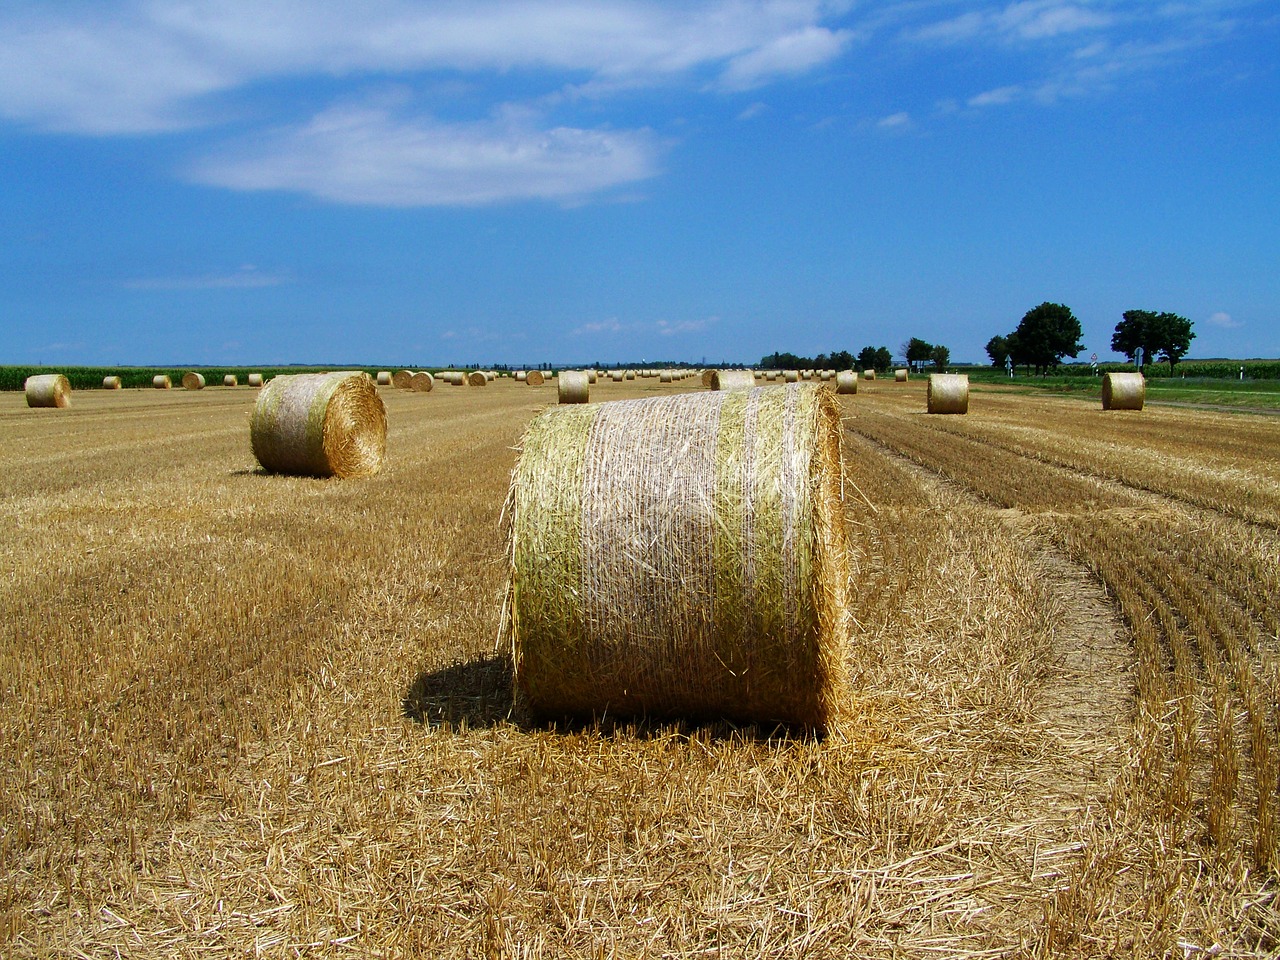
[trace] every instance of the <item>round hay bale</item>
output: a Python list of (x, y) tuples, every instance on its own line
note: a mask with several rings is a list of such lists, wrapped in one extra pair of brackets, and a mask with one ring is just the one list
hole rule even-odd
[(840, 717), (849, 629), (848, 554), (841, 500), (840, 411), (830, 391), (797, 385), (789, 388), (697, 393), (548, 409), (530, 424), (512, 482), (510, 544), (512, 570), (507, 630), (514, 654), (516, 695), (523, 710), (541, 717), (590, 714), (672, 716), (789, 723), (822, 733)]
[(465, 386), (467, 383), (467, 375), (460, 371), (450, 371), (448, 374), (448, 382), (454, 386)]
[(487, 377), (483, 371), (471, 371), (465, 378), (467, 384), (471, 386), (480, 387), (486, 386), (489, 382)]
[(33, 408), (65, 408), (71, 405), (71, 386), (67, 376), (60, 374), (44, 374), (28, 376), (24, 382), (24, 390), (27, 406)]
[(624, 375), (626, 380), (636, 380), (636, 370), (626, 370)]
[(856, 373), (850, 369), (843, 371), (839, 371), (836, 375), (836, 394), (857, 394), (858, 381)]
[(800, 379), (799, 370), (784, 370), (782, 373), (782, 378), (785, 383), (797, 383)]
[(389, 371), (378, 371), (376, 374), (376, 383), (380, 386), (389, 386), (393, 385), (392, 373)]
[(238, 377), (234, 374), (226, 374), (223, 378), (223, 387), (238, 387)]
[(672, 372), (669, 370), (662, 370), (659, 374), (659, 383), (669, 383), (673, 382)]
[(110, 390), (118, 390), (122, 389), (122, 379), (118, 376), (108, 376), (103, 378), (102, 388)]
[(589, 384), (593, 384), (597, 383), (598, 379), (598, 372), (593, 369), (588, 371), (587, 370), (588, 380)]
[(894, 378), (895, 382), (908, 382), (908, 370), (904, 368), (897, 368), (894, 372)]
[(526, 373), (525, 382), (531, 386), (540, 386), (544, 384), (545, 380), (544, 374), (539, 370), (531, 370)]
[(1142, 373), (1135, 372), (1109, 372), (1103, 375), (1101, 399), (1103, 410), (1142, 410), (1145, 402), (1145, 379)]
[(582, 371), (563, 371), (558, 379), (558, 403), (563, 404), (570, 404), (587, 403), (589, 399), (589, 378), (587, 373)]
[(755, 386), (754, 372), (748, 370), (714, 370), (710, 389), (718, 391), (725, 390), (739, 390), (750, 389)]
[(411, 377), (409, 389), (413, 392), (430, 392), (434, 386), (434, 378), (431, 373), (424, 371), (414, 372)]
[(876, 373), (873, 368), (869, 368), (863, 371), (863, 380), (870, 381), (874, 381), (876, 378)]
[(515, 380), (518, 382), (525, 382), (527, 377), (526, 371), (522, 370), (516, 370), (514, 376)]
[(392, 376), (391, 381), (393, 386), (398, 389), (410, 389), (412, 377), (415, 371), (407, 370), (397, 370)]
[(624, 372), (621, 370), (615, 370), (610, 372), (610, 377), (613, 382), (622, 382), (624, 379)]
[(967, 414), (969, 399), (969, 380), (966, 374), (930, 374), (927, 389), (927, 413), (932, 414)]
[(247, 385), (254, 387), (262, 387), (264, 382), (262, 374), (258, 373), (251, 373), (247, 375)]
[(183, 374), (182, 381), (183, 388), (187, 390), (202, 390), (205, 386), (205, 377), (201, 373), (193, 371), (189, 371)]
[(357, 478), (378, 473), (385, 457), (387, 425), (385, 408), (374, 383), (365, 373), (348, 371), (275, 377), (259, 394), (251, 419), (251, 439), (253, 454), (268, 472), (324, 477)]
[(710, 389), (712, 386), (712, 382), (716, 371), (713, 369), (704, 369), (701, 374), (701, 382), (703, 387)]
[(169, 390), (172, 386), (171, 378), (167, 375), (161, 374), (153, 376), (153, 387), (157, 389)]

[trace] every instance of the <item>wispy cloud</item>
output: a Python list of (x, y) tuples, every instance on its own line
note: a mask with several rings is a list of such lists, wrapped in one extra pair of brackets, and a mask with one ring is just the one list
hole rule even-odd
[(654, 334), (669, 337), (702, 332), (719, 322), (719, 317), (711, 316), (706, 318), (685, 320), (670, 320), (662, 319), (652, 322), (635, 321), (625, 322), (613, 318), (581, 324), (571, 331), (574, 336), (637, 334), (647, 335)]
[(997, 105), (1003, 105), (1013, 102), (1022, 92), (1022, 87), (1015, 85), (992, 89), (971, 97), (967, 102), (968, 106), (978, 108)]
[(877, 121), (876, 126), (881, 129), (888, 130), (901, 130), (911, 125), (911, 118), (909, 112), (901, 111), (884, 117)]
[(1235, 320), (1229, 313), (1223, 311), (1219, 311), (1212, 314), (1207, 321), (1210, 325), (1226, 329), (1237, 329), (1244, 326), (1243, 322)]
[(183, 291), (269, 288), (293, 282), (292, 277), (281, 273), (265, 273), (250, 265), (244, 265), (237, 271), (229, 273), (140, 278), (126, 280), (121, 284), (125, 289), (141, 291)]

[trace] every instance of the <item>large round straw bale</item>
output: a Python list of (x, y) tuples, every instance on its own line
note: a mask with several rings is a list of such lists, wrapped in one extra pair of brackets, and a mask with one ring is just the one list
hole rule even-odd
[(431, 373), (424, 371), (419, 371), (414, 373), (410, 379), (410, 385), (409, 389), (414, 392), (430, 392), (434, 386), (434, 378)]
[(60, 374), (43, 374), (28, 376), (24, 382), (25, 399), (29, 408), (65, 408), (71, 405), (71, 386), (67, 376)]
[(544, 384), (545, 380), (544, 374), (539, 370), (531, 370), (526, 373), (526, 383), (531, 386), (539, 386)]
[(857, 374), (851, 370), (839, 371), (836, 375), (836, 390), (837, 394), (856, 394), (858, 385)]
[(389, 371), (378, 371), (376, 374), (376, 383), (380, 386), (389, 386), (393, 385), (392, 373)]
[(225, 374), (223, 378), (223, 387), (234, 387), (238, 386), (238, 377), (234, 374)]
[(530, 424), (512, 483), (510, 631), (518, 702), (533, 716), (642, 714), (789, 723), (822, 732), (835, 723), (840, 709), (849, 623), (847, 550), (841, 501), (840, 414), (831, 392), (804, 386), (689, 394), (548, 409)]
[(189, 390), (202, 390), (205, 386), (205, 377), (201, 373), (193, 371), (189, 371), (183, 374), (182, 381), (183, 388)]
[(489, 382), (487, 377), (483, 371), (473, 371), (466, 375), (466, 382), (471, 386), (486, 386)]
[(750, 370), (715, 370), (713, 374), (711, 389), (716, 391), (727, 390), (739, 390), (750, 389), (755, 386), (754, 373)]
[(376, 474), (381, 468), (385, 454), (387, 426), (385, 407), (373, 381), (365, 373), (348, 371), (275, 377), (259, 394), (251, 419), (251, 441), (255, 458), (270, 472), (325, 477), (355, 478)]
[(935, 374), (929, 374), (927, 393), (927, 412), (931, 414), (967, 414), (969, 402), (969, 380), (966, 374)]
[(800, 375), (799, 370), (783, 370), (783, 380), (787, 383), (797, 383), (800, 379)]
[(153, 377), (153, 387), (157, 389), (169, 390), (172, 386), (171, 378), (167, 375), (163, 374), (158, 374)]
[(563, 404), (570, 404), (587, 403), (589, 399), (589, 378), (586, 372), (580, 371), (562, 371), (558, 379), (558, 403)]
[(876, 372), (873, 368), (869, 368), (863, 371), (863, 379), (867, 381), (874, 381), (876, 378)]
[(703, 387), (710, 389), (716, 372), (714, 369), (704, 369), (701, 373), (701, 382)]
[(1141, 372), (1109, 372), (1103, 375), (1101, 397), (1103, 410), (1142, 410), (1145, 402), (1145, 378)]
[(118, 376), (109, 376), (104, 377), (102, 385), (103, 389), (116, 390), (122, 389), (122, 379)]
[(897, 368), (894, 372), (894, 378), (895, 382), (908, 382), (908, 370), (905, 368)]
[(392, 385), (398, 389), (410, 389), (412, 377), (415, 371), (405, 369), (396, 371), (391, 378)]
[(251, 373), (247, 375), (247, 385), (254, 387), (261, 387), (263, 384), (263, 376), (259, 373)]

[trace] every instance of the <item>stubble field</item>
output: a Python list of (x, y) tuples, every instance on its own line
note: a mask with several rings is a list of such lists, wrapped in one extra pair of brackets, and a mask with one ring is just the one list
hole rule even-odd
[[(253, 390), (76, 392), (70, 410), (27, 410), (19, 394), (0, 395), (0, 944), (4, 956), (852, 957), (941, 956), (1257, 956), (1280, 951), (1280, 419), (1167, 408), (1106, 414), (1092, 402), (975, 392), (968, 417), (924, 417), (923, 384), (868, 383), (845, 399), (846, 512), (855, 549), (849, 723), (822, 742), (767, 729), (614, 721), (534, 727), (511, 717), (508, 657), (495, 647), (507, 572), (500, 515), (522, 428), (556, 393), (502, 380), (487, 387), (383, 392), (390, 424), (387, 469), (369, 481), (322, 481), (262, 475), (248, 447)], [(697, 388), (650, 380), (593, 387), (593, 401)]]

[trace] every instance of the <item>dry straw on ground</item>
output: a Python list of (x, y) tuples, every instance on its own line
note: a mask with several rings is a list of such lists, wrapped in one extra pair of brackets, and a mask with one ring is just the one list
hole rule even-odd
[(64, 408), (70, 406), (71, 385), (67, 377), (61, 374), (30, 375), (24, 382), (25, 397), (28, 407), (49, 408)]
[(836, 375), (836, 392), (839, 394), (856, 394), (858, 385), (857, 374), (851, 370), (840, 371)]
[(894, 372), (894, 378), (895, 382), (908, 382), (908, 370), (905, 368), (897, 368)]
[(247, 384), (252, 387), (261, 387), (264, 381), (261, 373), (251, 373), (247, 375)]
[(409, 389), (414, 392), (430, 392), (434, 386), (434, 378), (431, 373), (424, 371), (419, 371), (412, 374), (410, 380)]
[(967, 414), (969, 401), (969, 380), (966, 374), (930, 374), (927, 389), (927, 412), (931, 414)]
[(251, 418), (251, 438), (253, 453), (261, 465), (270, 472), (326, 477), (354, 478), (376, 474), (381, 468), (385, 454), (387, 426), (385, 407), (372, 380), (364, 372), (341, 372), (276, 377), (261, 391)]
[(154, 388), (166, 390), (171, 389), (172, 385), (171, 379), (168, 375), (158, 374), (153, 377), (152, 383)]
[(829, 390), (800, 387), (692, 394), (549, 409), (530, 424), (510, 492), (512, 571), (508, 628), (515, 660), (517, 697), (533, 716), (646, 714), (782, 722), (822, 732), (835, 722), (844, 682), (848, 634), (848, 557), (842, 513), (839, 410)]
[(122, 379), (118, 376), (109, 376), (104, 377), (102, 385), (103, 389), (117, 390), (122, 389)]
[(545, 375), (539, 370), (531, 370), (526, 372), (525, 381), (529, 386), (541, 386), (545, 381)]
[(718, 391), (727, 391), (751, 389), (755, 387), (755, 380), (754, 373), (750, 370), (714, 370), (710, 389)]
[(223, 380), (223, 387), (235, 387), (239, 385), (238, 377), (234, 374), (225, 374)]
[(1109, 372), (1103, 375), (1101, 397), (1103, 410), (1142, 410), (1145, 402), (1145, 379), (1142, 373), (1135, 372)]
[(580, 371), (562, 371), (558, 380), (558, 403), (563, 404), (580, 404), (589, 402), (589, 378), (586, 372)]
[(380, 386), (389, 386), (393, 385), (392, 374), (390, 371), (378, 371), (376, 374), (376, 383)]

